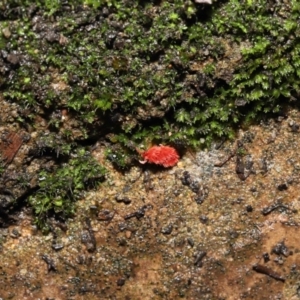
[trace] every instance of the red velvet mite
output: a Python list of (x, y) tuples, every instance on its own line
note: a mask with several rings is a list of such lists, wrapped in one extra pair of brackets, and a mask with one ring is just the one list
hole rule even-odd
[(144, 160), (139, 162), (143, 164), (147, 162), (156, 164), (161, 165), (167, 168), (167, 167), (171, 167), (177, 164), (178, 160), (179, 160), (179, 156), (175, 148), (168, 146), (161, 145), (157, 146), (153, 146), (149, 149), (143, 152), (143, 151), (138, 150), (139, 154), (140, 153)]

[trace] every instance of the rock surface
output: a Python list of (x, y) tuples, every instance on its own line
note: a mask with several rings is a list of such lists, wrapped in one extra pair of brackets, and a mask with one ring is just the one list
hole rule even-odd
[[(300, 262), (298, 229), (300, 220), (299, 209), (299, 183), (300, 162), (298, 152), (300, 145), (298, 127), (300, 116), (299, 111), (291, 110), (286, 118), (273, 119), (239, 132), (235, 142), (216, 145), (209, 150), (184, 155), (176, 167), (167, 170), (151, 165), (136, 167), (125, 173), (117, 172), (104, 158), (105, 147), (98, 145), (94, 148), (93, 155), (97, 160), (105, 163), (110, 172), (108, 178), (99, 188), (89, 192), (77, 203), (76, 213), (65, 228), (54, 222), (51, 234), (44, 236), (34, 227), (29, 213), (23, 209), (16, 215), (15, 224), (1, 229), (1, 267), (0, 282), (1, 298), (9, 299), (194, 299), (298, 299), (299, 289), (299, 266)], [(20, 160), (27, 146), (23, 144), (14, 159), (16, 164)], [(131, 202), (116, 201), (121, 198)]]

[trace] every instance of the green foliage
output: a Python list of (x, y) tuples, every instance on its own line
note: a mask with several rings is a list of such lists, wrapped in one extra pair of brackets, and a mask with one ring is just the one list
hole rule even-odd
[(61, 1), (59, 0), (45, 0), (46, 15), (47, 14), (49, 16), (53, 15), (60, 7), (61, 5)]
[[(299, 92), (299, 72), (297, 66), (300, 62), (299, 54), (300, 48), (299, 40), (296, 38), (299, 27), (297, 20), (298, 16), (295, 12), (296, 2), (294, 2), (289, 6), (282, 5), (279, 9), (282, 11), (281, 17), (275, 18), (269, 11), (271, 7), (263, 6), (264, 1), (257, 1), (261, 3), (253, 4), (248, 8), (249, 12), (256, 11), (255, 24), (251, 29), (251, 45), (242, 50), (243, 57), (243, 64), (238, 68), (234, 77), (230, 84), (231, 88), (230, 92), (234, 96), (244, 99), (246, 103), (251, 104), (251, 109), (246, 117), (247, 119), (256, 117), (258, 112), (275, 112), (279, 110), (280, 105), (283, 105), (286, 100), (293, 99)], [(245, 17), (249, 18), (247, 13)]]
[(118, 147), (113, 147), (112, 149), (108, 149), (105, 154), (107, 159), (112, 162), (114, 166), (118, 169), (123, 171), (127, 169), (132, 164), (132, 160), (130, 158), (128, 151), (126, 153), (122, 148)]
[(74, 201), (83, 196), (82, 192), (88, 188), (94, 186), (96, 186), (99, 181), (103, 181), (106, 170), (100, 165), (83, 149), (79, 149), (68, 162), (57, 168), (53, 173), (46, 170), (41, 170), (39, 176), (38, 191), (29, 197), (29, 204), (33, 207), (36, 218), (37, 225), (45, 231), (49, 229), (47, 222), (48, 217), (52, 215), (59, 215), (63, 218), (66, 218), (70, 216), (74, 213)]
[(94, 104), (96, 108), (102, 111), (105, 111), (110, 109), (112, 105), (112, 103), (110, 99), (109, 95), (103, 95), (101, 99), (98, 99), (94, 101)]
[[(16, 67), (3, 87), (4, 97), (18, 104), (32, 115), (67, 108), (74, 122), (78, 139), (114, 136), (114, 142), (118, 144), (117, 152), (114, 148), (107, 156), (122, 168), (132, 160), (123, 158), (132, 154), (128, 149), (128, 140), (137, 145), (154, 142), (173, 143), (179, 140), (192, 147), (207, 145), (216, 138), (233, 137), (236, 126), (248, 124), (263, 114), (277, 112), (290, 101), (298, 98), (300, 77), (299, 4), (297, 0), (275, 3), (266, 0), (250, 1), (242, 0), (214, 1), (212, 5), (197, 4), (193, 1), (133, 1), (95, 0), (69, 1), (69, 10), (64, 9), (60, 1), (37, 1), (42, 28), (33, 24), (27, 14), (29, 2), (24, 2), (24, 13), (14, 22), (8, 21), (15, 16), (9, 15), (2, 26), (9, 26), (12, 34), (7, 44), (7, 52), (18, 51), (26, 61)], [(56, 130), (64, 135), (63, 122), (52, 122)], [(17, 7), (21, 3), (15, 0), (11, 7)], [(74, 9), (80, 5), (82, 9)]]

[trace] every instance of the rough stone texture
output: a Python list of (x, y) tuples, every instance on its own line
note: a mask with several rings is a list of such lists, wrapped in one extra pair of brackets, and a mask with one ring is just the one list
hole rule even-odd
[[(165, 169), (149, 165), (134, 168), (123, 174), (116, 172), (104, 158), (105, 149), (101, 144), (95, 146), (93, 156), (110, 170), (109, 176), (99, 189), (86, 193), (85, 197), (77, 203), (77, 214), (67, 222), (67, 229), (54, 223), (53, 232), (43, 237), (32, 224), (31, 215), (26, 209), (21, 209), (15, 217), (15, 223), (7, 228), (0, 228), (1, 251), (0, 270), (0, 290), (2, 299), (196, 299), (299, 299), (300, 238), (298, 232), (300, 217), (299, 213), (300, 163), (298, 152), (300, 146), (299, 135), (300, 113), (294, 110), (289, 112), (288, 117), (269, 121), (239, 132), (236, 141), (215, 146), (210, 150), (186, 154), (173, 169)], [(15, 157), (12, 165), (21, 165), (28, 146), (23, 145)], [(117, 201), (122, 198), (130, 201)]]

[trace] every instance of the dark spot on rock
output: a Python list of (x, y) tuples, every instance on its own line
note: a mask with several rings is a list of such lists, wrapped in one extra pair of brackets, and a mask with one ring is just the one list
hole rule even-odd
[(267, 252), (263, 254), (264, 263), (268, 263), (266, 262), (270, 261), (270, 257), (268, 253)]
[(206, 196), (202, 194), (200, 195), (196, 195), (194, 198), (195, 202), (200, 205), (201, 204), (204, 202), (205, 197)]
[(87, 218), (85, 221), (87, 228), (87, 230), (84, 230), (81, 235), (81, 241), (86, 247), (89, 252), (94, 252), (96, 249), (96, 241), (93, 230), (91, 226), (90, 220)]
[(292, 120), (289, 124), (290, 127), (292, 132), (298, 132), (298, 131), (300, 127), (298, 124), (293, 121)]
[(131, 201), (127, 196), (117, 195), (115, 198), (117, 202), (126, 204), (127, 205), (131, 203)]
[(56, 272), (57, 270), (57, 269), (55, 265), (54, 260), (52, 259), (46, 255), (42, 255), (42, 259), (46, 262), (47, 266), (48, 272), (52, 271)]
[(58, 251), (64, 248), (64, 245), (60, 243), (53, 243), (51, 247), (52, 247), (53, 250)]
[(200, 186), (198, 182), (193, 181), (193, 182), (190, 183), (190, 188), (194, 193), (198, 193), (198, 192), (200, 188)]
[(171, 234), (173, 230), (173, 226), (172, 224), (168, 224), (168, 225), (162, 228), (161, 232), (166, 235), (167, 235)]
[(115, 213), (113, 210), (112, 212), (106, 209), (99, 211), (98, 216), (98, 220), (101, 221), (111, 221), (113, 218), (115, 214)]
[(195, 254), (195, 258), (194, 265), (198, 267), (202, 267), (203, 263), (202, 262), (203, 259), (206, 255), (207, 254), (206, 251), (199, 251), (199, 252)]
[(286, 257), (290, 255), (290, 253), (287, 247), (284, 242), (284, 241), (281, 242), (275, 245), (272, 249), (271, 253), (273, 254), (282, 255)]
[(207, 225), (209, 220), (207, 216), (203, 215), (202, 214), (199, 218), (199, 219), (201, 223), (206, 225), (206, 223)]
[(125, 231), (123, 230), (127, 229), (127, 224), (125, 223), (119, 223), (118, 227), (119, 225), (119, 230), (121, 231)]
[(143, 217), (144, 217), (146, 208), (146, 206), (144, 206), (140, 208), (136, 211), (136, 218), (139, 219)]
[(125, 238), (119, 238), (115, 241), (117, 241), (118, 245), (123, 247), (127, 245), (127, 240), (126, 242)]
[(188, 244), (192, 247), (194, 247), (194, 240), (193, 239), (189, 237), (188, 239), (187, 237), (187, 240)]
[(253, 207), (251, 205), (247, 205), (246, 208), (247, 213), (248, 212), (252, 212), (253, 211)]
[(76, 258), (77, 263), (83, 265), (81, 264), (85, 264), (86, 260), (86, 256), (82, 254), (80, 255), (78, 255), (77, 260)]
[(124, 218), (126, 220), (130, 219), (134, 217), (136, 217), (138, 220), (142, 218), (143, 217), (144, 217), (146, 209), (152, 208), (152, 206), (150, 205), (145, 205), (141, 207), (136, 211), (132, 213), (125, 215)]
[(277, 188), (279, 191), (283, 191), (288, 189), (288, 185), (285, 183), (281, 183), (283, 184), (279, 184), (277, 187)]
[(18, 229), (17, 228), (13, 228), (10, 234), (11, 237), (14, 238), (19, 238), (21, 234), (20, 233)]
[(238, 232), (234, 230), (230, 230), (229, 233), (230, 238), (234, 238), (233, 239), (238, 237), (239, 235), (239, 233)]
[(181, 179), (182, 184), (187, 186), (189, 185), (191, 181), (191, 177), (188, 171), (184, 171), (183, 173), (183, 177)]
[(117, 281), (117, 286), (123, 286), (125, 283), (125, 279), (123, 278), (119, 278)]

